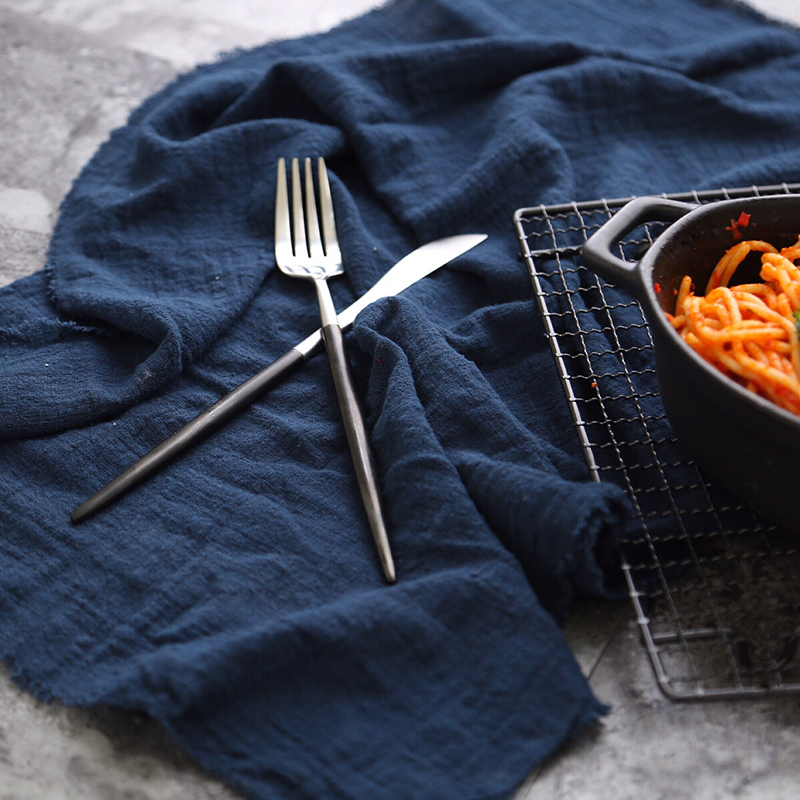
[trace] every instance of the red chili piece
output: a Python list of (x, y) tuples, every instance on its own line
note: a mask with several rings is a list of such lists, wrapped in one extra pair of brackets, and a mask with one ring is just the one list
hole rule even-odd
[(738, 241), (742, 238), (740, 228), (748, 227), (751, 215), (741, 211), (739, 218), (735, 221), (731, 219), (731, 225), (725, 229), (731, 231), (734, 239)]

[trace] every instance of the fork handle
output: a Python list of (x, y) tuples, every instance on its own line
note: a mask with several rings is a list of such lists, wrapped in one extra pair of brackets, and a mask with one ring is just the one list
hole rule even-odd
[(396, 575), (383, 513), (374, 459), (360, 405), (354, 389), (350, 365), (345, 352), (343, 332), (337, 323), (322, 326), (323, 339), (328, 357), (349, 447), (357, 478), (360, 491), (383, 571), (387, 581), (391, 583), (395, 582)]

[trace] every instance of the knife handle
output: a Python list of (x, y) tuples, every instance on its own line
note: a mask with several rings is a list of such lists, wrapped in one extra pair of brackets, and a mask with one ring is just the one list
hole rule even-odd
[(395, 583), (396, 575), (386, 527), (374, 459), (360, 405), (354, 389), (350, 365), (345, 352), (343, 333), (338, 324), (329, 324), (322, 327), (322, 336), (328, 357), (349, 447), (361, 495), (385, 578), (390, 583)]
[(305, 353), (292, 349), (209, 407), (171, 436), (162, 442), (88, 499), (71, 513), (72, 523), (79, 523), (96, 513), (133, 488), (155, 472), (237, 414), (306, 360)]

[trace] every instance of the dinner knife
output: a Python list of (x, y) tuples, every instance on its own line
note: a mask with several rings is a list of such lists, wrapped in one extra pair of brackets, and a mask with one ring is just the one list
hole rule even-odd
[[(187, 449), (248, 406), (322, 349), (322, 330), (318, 329), (300, 343), (202, 412), (174, 434), (158, 445), (76, 508), (70, 516), (73, 523), (81, 522), (107, 506)], [(417, 248), (399, 261), (389, 270), (362, 296), (338, 315), (339, 323), (343, 331), (351, 327), (358, 314), (369, 305), (379, 299), (397, 294), (479, 244), (487, 238), (487, 234), (463, 234), (434, 241)]]

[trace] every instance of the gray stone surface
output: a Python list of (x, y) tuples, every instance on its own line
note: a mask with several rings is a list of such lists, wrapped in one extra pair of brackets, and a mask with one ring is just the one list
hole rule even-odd
[[(298, 0), (292, 4), (277, 0), (186, 0), (172, 4), (143, 0), (0, 0), (0, 286), (41, 268), (59, 204), (79, 170), (112, 129), (123, 123), (132, 108), (180, 71), (230, 49), (321, 30), (379, 4), (373, 0)], [(596, 727), (535, 772), (522, 785), (513, 800), (606, 800), (663, 800), (667, 798), (795, 800), (800, 780), (800, 698), (710, 703), (671, 703), (658, 690), (628, 604), (581, 603), (575, 608), (565, 631), (600, 700), (613, 705), (613, 712)], [(12, 683), (9, 667), (0, 665), (0, 800), (231, 800), (238, 795), (215, 779), (203, 773), (158, 724), (145, 715), (105, 707), (84, 709), (41, 703)], [(789, 0), (758, 0), (754, 4), (783, 19), (800, 22), (800, 3)]]
[(162, 727), (146, 715), (104, 707), (86, 709), (68, 707), (56, 702), (45, 705), (11, 683), (7, 667), (0, 671), (0, 799), (5, 800), (186, 800), (235, 800), (238, 796), (224, 785), (206, 775), (175, 745)]
[(111, 47), (103, 40), (67, 26), (51, 24), (34, 16), (20, 13), (0, 3), (0, 187), (0, 285), (41, 268), (57, 208), (76, 175), (112, 129), (123, 124), (132, 108), (175, 74), (175, 68), (161, 60), (130, 50)]
[[(723, 800), (727, 798), (789, 800), (797, 797), (800, 778), (800, 697), (678, 703), (668, 700), (659, 690), (639, 639), (638, 625), (627, 608), (620, 618), (617, 606), (580, 605), (565, 629), (597, 696), (612, 707), (612, 713), (597, 726), (543, 766), (513, 800), (639, 800)], [(587, 643), (601, 631), (609, 633), (598, 659), (582, 660)]]

